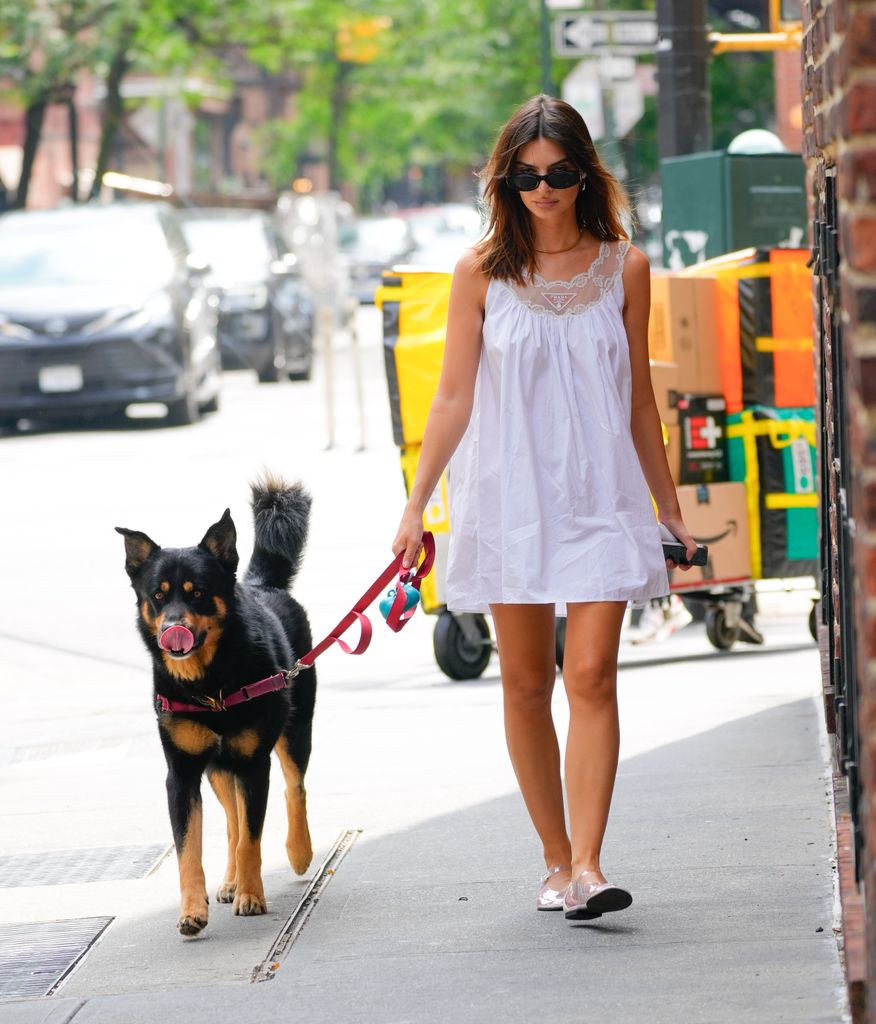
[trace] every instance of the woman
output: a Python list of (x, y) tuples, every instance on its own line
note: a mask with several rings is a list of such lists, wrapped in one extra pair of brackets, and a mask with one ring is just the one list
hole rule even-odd
[[(682, 521), (650, 380), (647, 344), (650, 281), (648, 259), (627, 240), (621, 217), (629, 211), (622, 188), (600, 162), (583, 119), (570, 105), (542, 94), (525, 103), (504, 126), (484, 173), (491, 228), (483, 241), (459, 260), (452, 282), (442, 374), (425, 429), (418, 469), (393, 547), (408, 568), (419, 554), (426, 503), (450, 458), (451, 538), (447, 570), (447, 604), (453, 612), (490, 612), (494, 621), (502, 677), (506, 742), (525, 803), (543, 846), (546, 869), (535, 903), (539, 910), (563, 909), (569, 919), (587, 919), (630, 906), (631, 893), (606, 881), (599, 862), (616, 772), (619, 741), (616, 678), (620, 631), (627, 601), (644, 601), (670, 592), (657, 518), (694, 553), (696, 545)], [(564, 767), (570, 831), (566, 829), (559, 747), (551, 713), (556, 613), (567, 615), (563, 678), (571, 708)]]

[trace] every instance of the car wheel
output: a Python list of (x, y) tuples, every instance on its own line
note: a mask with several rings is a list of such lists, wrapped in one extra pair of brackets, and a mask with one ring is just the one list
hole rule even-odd
[(186, 426), (197, 422), (200, 417), (200, 410), (196, 397), (192, 391), (187, 390), (183, 397), (167, 404), (167, 414), (165, 422), (169, 426)]
[(258, 375), (258, 381), (261, 383), (277, 383), (283, 380), (285, 375), (272, 361), (257, 371)]
[(311, 379), (312, 373), (312, 358), (309, 358), (306, 366), (302, 369), (290, 372), (288, 375), (290, 380), (295, 381), (306, 381)]
[(218, 390), (214, 394), (212, 398), (199, 407), (202, 414), (218, 412), (220, 405), (220, 398)]

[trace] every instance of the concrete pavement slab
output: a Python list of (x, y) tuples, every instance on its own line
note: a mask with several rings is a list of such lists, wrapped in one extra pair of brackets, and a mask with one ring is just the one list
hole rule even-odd
[(84, 1005), (85, 1000), (62, 998), (52, 1000), (40, 999), (24, 1000), (0, 1004), (0, 1020), (5, 1024), (69, 1024)]

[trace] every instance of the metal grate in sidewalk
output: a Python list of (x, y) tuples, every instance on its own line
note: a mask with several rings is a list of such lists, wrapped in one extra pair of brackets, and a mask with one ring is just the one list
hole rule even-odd
[(51, 994), (84, 956), (112, 921), (111, 916), (76, 920), (0, 926), (0, 999), (9, 999), (44, 996)]
[(349, 829), (341, 833), (306, 889), (300, 900), (273, 943), (265, 960), (254, 968), (251, 977), (253, 983), (260, 982), (273, 979), (320, 899), (323, 891), (346, 855), (361, 834), (362, 829)]
[(166, 854), (170, 847), (164, 843), (136, 846), (123, 846), (65, 850), (0, 856), (0, 888), (64, 885), (121, 880), (132, 880), (145, 877)]

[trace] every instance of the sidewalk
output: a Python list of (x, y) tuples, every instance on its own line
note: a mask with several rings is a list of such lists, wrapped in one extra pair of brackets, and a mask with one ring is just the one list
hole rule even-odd
[[(768, 646), (715, 656), (697, 625), (660, 648), (631, 658), (620, 679), (624, 747), (604, 859), (609, 874), (634, 892), (630, 911), (572, 927), (560, 914), (535, 913), (532, 903), (540, 868), (537, 848), (507, 763), (501, 732), (501, 698), (495, 662), (480, 682), (452, 685), (424, 668), (423, 647), (433, 624), (423, 616), (392, 643), (397, 665), (379, 689), (365, 681), (365, 661), (332, 683), (339, 666), (324, 670), (309, 802), (321, 853), (344, 826), (364, 830), (324, 889), (305, 927), (269, 981), (251, 985), (247, 978), (305, 888), (282, 870), (279, 825), (265, 841), (269, 918), (235, 919), (228, 908), (211, 904), (211, 923), (202, 939), (185, 943), (173, 932), (175, 864), (166, 861), (155, 880), (150, 914), (116, 923), (55, 998), (0, 1004), (2, 1024), (154, 1024), (187, 1013), (219, 1023), (260, 1024), (267, 1022), (555, 1022), (586, 1019), (608, 1024), (840, 1024), (842, 983), (835, 933), (833, 850), (819, 705), (817, 652), (802, 623), (762, 620)], [(562, 736), (565, 714), (559, 681), (554, 710)], [(653, 656), (673, 651), (681, 659), (659, 665)], [(221, 830), (215, 827), (204, 848), (221, 846)], [(246, 935), (261, 934), (257, 960)], [(135, 990), (126, 964), (140, 965)], [(43, 889), (31, 893), (38, 904), (49, 892)]]

